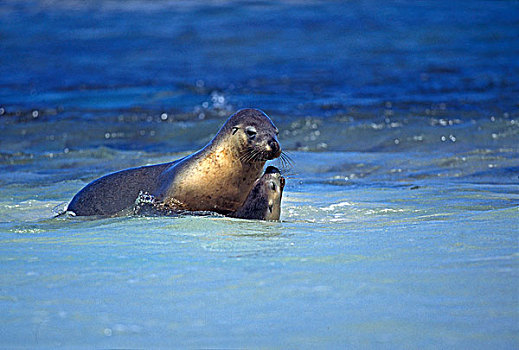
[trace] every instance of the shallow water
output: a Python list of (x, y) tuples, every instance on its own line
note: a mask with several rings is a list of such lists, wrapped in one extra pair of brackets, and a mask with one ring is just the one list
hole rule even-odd
[[(48, 1), (29, 2), (7, 0), (0, 5), (0, 306), (0, 344), (4, 347), (62, 347), (315, 348), (517, 348), (519, 344), (519, 111), (519, 38), (517, 2), (500, 1), (424, 2), (282, 2), (188, 2)], [(282, 167), (288, 182), (283, 197), (281, 222), (260, 222), (217, 217), (129, 217), (102, 219), (53, 217), (86, 183), (113, 170), (174, 160), (206, 144), (231, 112), (248, 105), (266, 110), (280, 130), (280, 141), (293, 160), (292, 167)]]

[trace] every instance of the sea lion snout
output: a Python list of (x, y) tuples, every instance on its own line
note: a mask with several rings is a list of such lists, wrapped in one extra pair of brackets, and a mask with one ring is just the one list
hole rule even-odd
[(279, 157), (282, 153), (280, 144), (275, 135), (271, 135), (267, 134), (264, 137), (262, 144), (263, 145), (264, 155), (266, 159), (267, 160), (271, 160)]
[(271, 155), (272, 153), (272, 158), (276, 158), (280, 156), (281, 154), (281, 148), (279, 143), (277, 139), (274, 138), (270, 140), (267, 143), (270, 149)]

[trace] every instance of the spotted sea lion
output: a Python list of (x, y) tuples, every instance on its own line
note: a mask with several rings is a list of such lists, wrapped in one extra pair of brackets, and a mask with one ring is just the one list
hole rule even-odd
[(105, 176), (93, 181), (76, 194), (68, 206), (67, 211), (79, 216), (92, 215), (108, 216), (123, 213), (132, 207), (141, 192), (151, 194), (159, 201), (175, 209), (194, 211), (212, 211), (223, 214), (234, 212), (242, 205), (261, 173), (266, 161), (279, 157), (281, 153), (281, 148), (277, 139), (278, 130), (267, 115), (258, 109), (243, 109), (230, 116), (212, 140), (204, 147), (191, 155), (172, 162), (123, 170)]
[(285, 184), (285, 180), (278, 169), (272, 166), (268, 166), (264, 174), (260, 179), (256, 180), (255, 184), (244, 203), (239, 209), (229, 215), (229, 216), (238, 218), (249, 219), (268, 220), (270, 221), (279, 220), (281, 209), (281, 200), (283, 191)]

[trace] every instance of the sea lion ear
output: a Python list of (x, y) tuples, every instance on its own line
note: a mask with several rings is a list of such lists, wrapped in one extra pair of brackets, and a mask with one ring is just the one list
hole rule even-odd
[(239, 127), (235, 126), (232, 128), (232, 135), (233, 135), (238, 131)]

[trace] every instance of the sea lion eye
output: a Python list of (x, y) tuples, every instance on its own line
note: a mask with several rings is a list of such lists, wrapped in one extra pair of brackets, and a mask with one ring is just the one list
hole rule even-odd
[(238, 131), (239, 127), (236, 126), (232, 128), (232, 135), (233, 135)]
[(248, 136), (252, 138), (256, 136), (257, 132), (255, 127), (251, 126), (250, 126), (246, 128), (246, 132)]

